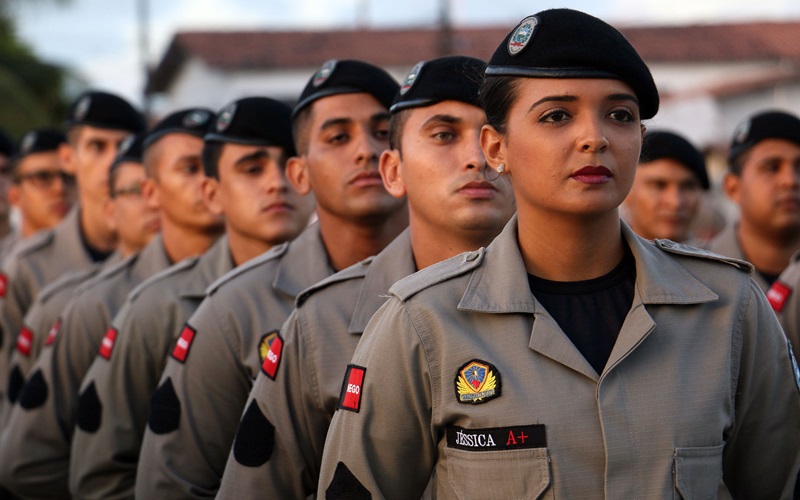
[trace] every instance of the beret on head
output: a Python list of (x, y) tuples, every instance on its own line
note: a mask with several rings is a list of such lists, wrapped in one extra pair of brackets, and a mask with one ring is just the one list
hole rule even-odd
[(476, 106), (480, 106), (478, 100), (479, 89), (486, 66), (485, 62), (475, 58), (460, 56), (449, 56), (417, 63), (407, 74), (396, 96), (390, 109), (392, 113), (415, 107), (426, 107), (445, 100), (457, 100)]
[(567, 9), (551, 9), (523, 19), (505, 38), (489, 60), (486, 76), (507, 76), (541, 78), (607, 78), (621, 80), (632, 88), (639, 102), (640, 114), (643, 119), (651, 118), (658, 112), (659, 98), (656, 86), (648, 67), (627, 39), (615, 28), (599, 19), (579, 11)]
[(367, 63), (355, 60), (329, 60), (313, 75), (303, 90), (297, 103), (292, 112), (293, 118), (303, 109), (320, 98), (341, 94), (354, 93), (368, 93), (388, 109), (399, 87), (395, 79), (383, 69)]
[(705, 158), (690, 142), (678, 134), (667, 131), (648, 131), (644, 136), (639, 163), (646, 163), (665, 158), (675, 160), (696, 175), (703, 189), (708, 190), (710, 186), (709, 178), (707, 172)]
[(143, 163), (143, 143), (146, 136), (143, 132), (139, 134), (132, 135), (125, 139), (120, 146), (119, 150), (110, 168), (112, 172), (122, 164), (125, 163)]
[(278, 146), (283, 148), (289, 156), (296, 154), (292, 135), (291, 110), (286, 104), (266, 97), (248, 97), (232, 102), (220, 110), (215, 123), (208, 131), (204, 138), (206, 142), (212, 141), (233, 143), (258, 146)]
[(0, 128), (0, 155), (3, 155), (7, 157), (11, 157), (15, 154), (17, 149), (16, 145), (11, 137), (5, 130)]
[(734, 132), (728, 156), (729, 163), (733, 162), (738, 156), (751, 148), (761, 141), (767, 139), (783, 139), (800, 145), (800, 117), (781, 111), (771, 110), (755, 114), (747, 118), (738, 124)]
[(66, 137), (63, 132), (55, 129), (47, 128), (43, 129), (32, 130), (24, 134), (21, 140), (16, 154), (14, 159), (19, 160), (30, 154), (45, 152), (57, 151), (60, 145), (67, 142)]
[(148, 133), (144, 139), (143, 146), (145, 150), (162, 137), (168, 134), (179, 133), (194, 136), (202, 139), (213, 122), (216, 116), (212, 111), (204, 108), (191, 108), (178, 111), (168, 115), (155, 125), (152, 130)]
[(134, 133), (144, 131), (146, 127), (145, 120), (142, 114), (135, 109), (130, 103), (118, 96), (103, 92), (89, 91), (78, 97), (69, 108), (66, 123), (68, 127), (83, 125), (106, 129), (124, 130)]

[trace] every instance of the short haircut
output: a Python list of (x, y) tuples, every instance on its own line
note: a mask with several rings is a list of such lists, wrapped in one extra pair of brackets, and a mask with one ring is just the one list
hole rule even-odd
[(402, 158), (401, 143), (403, 130), (411, 111), (417, 108), (409, 108), (398, 112), (392, 113), (389, 123), (389, 147), (399, 151)]
[(206, 141), (204, 143), (201, 158), (205, 175), (210, 178), (219, 179), (219, 162), (225, 143), (218, 141)]
[(299, 111), (292, 119), (292, 131), (297, 152), (299, 155), (303, 155), (307, 154), (310, 141), (310, 132), (309, 128), (311, 122), (314, 105), (313, 102)]
[(744, 151), (737, 155), (729, 161), (729, 172), (737, 177), (741, 177), (745, 165), (749, 159), (751, 150), (749, 149)]

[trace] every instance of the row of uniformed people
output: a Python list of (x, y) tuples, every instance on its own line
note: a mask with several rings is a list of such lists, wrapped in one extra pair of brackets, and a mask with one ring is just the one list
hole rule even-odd
[[(54, 331), (51, 348), (78, 377), (45, 375), (58, 356), (43, 354), (37, 381), (26, 385), (15, 408), (3, 434), (0, 481), (20, 496), (65, 496), (68, 489), (77, 497), (133, 495), (169, 497), (213, 496), (222, 483), (221, 496), (306, 496), (319, 486), (331, 496), (367, 493), (398, 497), (421, 494), (437, 461), (434, 488), (445, 497), (486, 493), (510, 498), (533, 487), (560, 496), (657, 491), (680, 469), (683, 489), (725, 483), (730, 491), (788, 491), (797, 467), (796, 453), (775, 447), (775, 459), (785, 464), (755, 486), (733, 475), (752, 452), (737, 432), (766, 432), (749, 422), (732, 422), (730, 405), (761, 419), (765, 411), (737, 405), (780, 401), (787, 420), (797, 413), (797, 392), (792, 381), (791, 358), (773, 317), (757, 293), (746, 294), (746, 274), (698, 259), (717, 259), (682, 246), (646, 244), (620, 224), (616, 209), (630, 188), (639, 148), (630, 130), (657, 110), (657, 94), (645, 66), (611, 27), (580, 13), (556, 9), (525, 20), (495, 54), (487, 74), (508, 76), (493, 92), (505, 92), (506, 105), (535, 93), (521, 82), (540, 81), (553, 86), (526, 111), (540, 117), (522, 120), (515, 139), (503, 114), (494, 115), (477, 148), (485, 117), (476, 100), (484, 64), (464, 57), (431, 61), (413, 68), (400, 89), (382, 70), (352, 60), (326, 64), (308, 83), (292, 116), (298, 155), (292, 157), (275, 137), (261, 144), (245, 115), (253, 104), (242, 101), (222, 110), (204, 137), (209, 202), (225, 213), (227, 239), (202, 257), (188, 260), (138, 286), (122, 305), (100, 284), (95, 308), (113, 302), (113, 326), (98, 335), (90, 325)], [(268, 237), (251, 233), (293, 213), (300, 221), (302, 194), (314, 191), (319, 221), (292, 243), (279, 246), (214, 282), (199, 308), (200, 290), (227, 269), (260, 254)], [(585, 69), (560, 66), (575, 53), (516, 56), (530, 43), (541, 48), (558, 46), (554, 27), (588, 28), (587, 47), (600, 40), (623, 53), (623, 63), (584, 56)], [(296, 203), (246, 197), (270, 163), (281, 171), (282, 193), (295, 191)], [(463, 251), (487, 246), (513, 213), (512, 185), (519, 210), (500, 239), (485, 251), (464, 254), (396, 285), (387, 310), (366, 328), (393, 282)], [(710, 369), (718, 376), (696, 390), (713, 396), (705, 400), (667, 374)], [(531, 157), (542, 157), (546, 167), (579, 170), (559, 181), (550, 173), (525, 173)], [(321, 461), (327, 426), (337, 408), (348, 415), (334, 433), (325, 467)], [(197, 229), (197, 223), (163, 207), (164, 245), (169, 224)], [(756, 375), (743, 366), (741, 388), (731, 366), (770, 359), (774, 367)], [(768, 439), (797, 444), (797, 426), (783, 421)], [(576, 151), (554, 156), (555, 147), (536, 143), (536, 134), (550, 134)], [(688, 426), (692, 415), (724, 407), (730, 410), (713, 421)], [(685, 360), (687, 348), (719, 362), (703, 368)], [(665, 407), (644, 393), (661, 391), (688, 408)], [(174, 134), (185, 142), (190, 134), (156, 126), (155, 145)], [(752, 350), (755, 321), (763, 321), (764, 352)], [(145, 153), (145, 167), (154, 184), (169, 184)], [(617, 446), (606, 458), (621, 465), (604, 479), (602, 449)], [(182, 239), (181, 251), (214, 232), (206, 228)], [(164, 186), (149, 199), (179, 198), (186, 187), (171, 192)], [(630, 465), (639, 447), (654, 446), (649, 459)], [(359, 365), (347, 365), (365, 328), (369, 336), (356, 355)], [(610, 370), (608, 395), (590, 398)], [(192, 169), (186, 155), (177, 154), (176, 172)], [(559, 366), (582, 375), (557, 382)], [(629, 325), (625, 313), (638, 303), (637, 325)], [(506, 446), (491, 448), (485, 440), (502, 434)], [(612, 397), (620, 383), (634, 392), (621, 399)], [(726, 399), (719, 390), (726, 383), (739, 392)], [(602, 443), (598, 426), (609, 426), (608, 443)], [(470, 463), (489, 472), (488, 477), (469, 472)], [(91, 366), (78, 359), (99, 351)], [(752, 383), (768, 389), (764, 395), (753, 394)], [(513, 334), (520, 321), (529, 338)], [(644, 348), (633, 342), (644, 327)], [(627, 342), (637, 355), (617, 352)], [(671, 419), (681, 409), (681, 425)]]

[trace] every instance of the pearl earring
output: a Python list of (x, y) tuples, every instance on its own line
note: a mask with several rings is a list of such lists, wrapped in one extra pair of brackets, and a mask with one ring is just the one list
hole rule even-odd
[(497, 172), (500, 173), (504, 173), (506, 168), (505, 164), (504, 163), (500, 163), (496, 169)]

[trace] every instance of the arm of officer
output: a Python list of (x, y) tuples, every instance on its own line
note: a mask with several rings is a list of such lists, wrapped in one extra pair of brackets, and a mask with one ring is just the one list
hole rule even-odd
[(734, 388), (735, 422), (728, 436), (723, 459), (725, 481), (734, 498), (791, 498), (800, 467), (800, 374), (791, 354), (791, 348), (763, 294), (751, 282), (750, 299), (744, 314), (740, 340), (741, 348), (736, 384)]
[(266, 360), (252, 390), (226, 465), (219, 496), (223, 498), (254, 498), (267, 493), (288, 498), (302, 498), (315, 493), (323, 448), (330, 418), (320, 399), (319, 376), (338, 376), (342, 374), (321, 373), (310, 357), (303, 333), (303, 312), (295, 309), (282, 328), (283, 342), (278, 363), (270, 364), (272, 360)]
[(4, 343), (9, 343), (2, 348), (10, 353), (14, 341), (22, 326), (24, 315), (34, 299), (31, 287), (34, 278), (30, 274), (29, 266), (23, 259), (15, 260), (15, 266), (9, 270), (6, 294), (2, 304), (2, 320)]
[(144, 498), (173, 498), (191, 496), (212, 496), (216, 493), (243, 408), (252, 385), (250, 377), (238, 361), (244, 348), (239, 343), (239, 337), (231, 332), (224, 305), (218, 307), (212, 297), (206, 299), (190, 318), (187, 327), (193, 330), (190, 341), (180, 344), (188, 338), (183, 335), (167, 364), (158, 387), (153, 395), (148, 423), (140, 454), (140, 462), (136, 480), (136, 496)]
[(133, 496), (136, 471), (150, 397), (158, 381), (166, 347), (155, 353), (157, 347), (152, 344), (172, 337), (158, 331), (161, 317), (140, 309), (137, 302), (127, 301), (115, 318), (113, 324), (118, 333), (109, 359), (99, 354), (89, 369), (81, 387), (81, 394), (87, 394), (92, 386), (100, 407), (94, 420), (88, 416), (76, 427), (71, 453), (70, 486), (76, 496), (108, 498), (115, 496)]
[(318, 495), (333, 498), (357, 497), (367, 492), (375, 497), (396, 498), (419, 498), (429, 482), (436, 459), (438, 437), (431, 425), (432, 413), (431, 374), (427, 352), (405, 305), (392, 297), (373, 317), (364, 333), (345, 376), (338, 408), (334, 416), (327, 436), (318, 486)]

